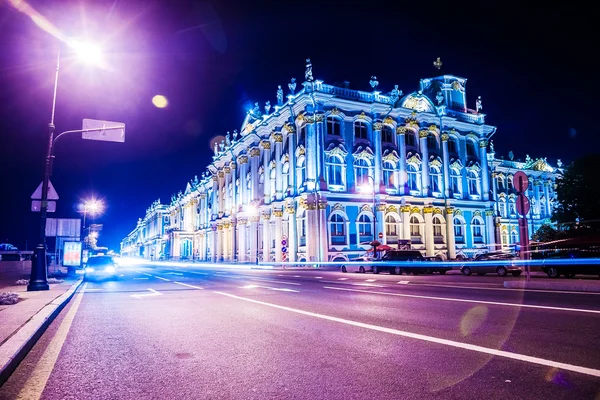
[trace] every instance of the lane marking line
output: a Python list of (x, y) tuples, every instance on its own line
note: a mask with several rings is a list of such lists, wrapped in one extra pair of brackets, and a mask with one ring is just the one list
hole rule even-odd
[(297, 290), (285, 288), (279, 288), (267, 286), (257, 285), (252, 284), (240, 287), (237, 288), (243, 289), (247, 289), (262, 288), (270, 290), (278, 291), (291, 292), (299, 293), (299, 291)]
[(175, 275), (179, 275), (180, 276), (184, 275), (183, 273), (175, 272), (167, 272), (167, 274)]
[(475, 287), (471, 286), (451, 285), (436, 284), (422, 283), (417, 283), (413, 282), (410, 286), (419, 286), (442, 287), (455, 288), (466, 289), (487, 290), (510, 291), (516, 291), (521, 292), (525, 291), (530, 292), (549, 293), (572, 294), (581, 294), (596, 295), (600, 295), (600, 292), (590, 292), (568, 291), (551, 290), (535, 289), (526, 289), (512, 288), (496, 287), (498, 288), (490, 287)]
[(560, 311), (579, 312), (596, 314), (600, 314), (600, 310), (579, 309), (571, 308), (536, 305), (512, 303), (497, 302), (481, 300), (476, 300), (452, 298), (405, 294), (363, 290), (347, 288), (323, 286), (326, 289), (357, 292), (372, 294), (377, 294), (401, 297), (415, 298), (433, 300), (447, 301), (471, 303), (481, 304), (496, 305), (514, 307), (538, 309)]
[(132, 279), (136, 280), (147, 280), (150, 278), (144, 277), (136, 277)]
[(600, 370), (579, 366), (569, 364), (511, 352), (464, 343), (451, 340), (394, 329), (331, 316), (302, 310), (239, 296), (227, 293), (215, 291), (215, 293), (232, 298), (304, 315), (339, 323), (386, 333), (427, 342), (433, 343), (476, 352), (544, 366), (556, 368), (593, 376), (600, 377)]
[(294, 275), (293, 277), (298, 278), (302, 277), (299, 275)]
[(338, 278), (338, 280), (343, 280), (341, 281), (348, 280), (348, 278), (347, 278)]
[(141, 294), (131, 295), (131, 297), (140, 299), (145, 297), (158, 296), (163, 294), (151, 288), (146, 289), (148, 290), (152, 293), (146, 294)]
[(170, 282), (172, 280), (169, 280), (169, 279), (158, 276), (154, 276), (155, 278), (160, 279), (164, 281), (166, 281)]
[(398, 284), (409, 284), (409, 281), (399, 281)]
[(173, 283), (189, 287), (197, 289), (203, 290), (204, 288), (197, 286), (192, 285), (181, 282), (173, 281)]
[(61, 350), (63, 346), (81, 302), (88, 283), (84, 283), (79, 292), (77, 293), (72, 306), (59, 326), (56, 333), (50, 342), (48, 346), (21, 390), (17, 396), (17, 400), (25, 400), (40, 399), (58, 359)]
[(313, 278), (317, 279), (323, 279), (323, 277), (319, 276)]
[[(299, 283), (282, 281), (269, 279), (259, 278), (248, 278), (251, 280), (264, 281), (276, 283), (281, 284), (293, 285), (300, 286), (302, 285)], [(242, 279), (243, 279), (243, 277), (239, 277)]]
[(141, 273), (147, 276), (151, 277), (154, 276), (148, 273), (143, 272)]
[(365, 282), (374, 282), (377, 280), (375, 279), (369, 279), (365, 280)]

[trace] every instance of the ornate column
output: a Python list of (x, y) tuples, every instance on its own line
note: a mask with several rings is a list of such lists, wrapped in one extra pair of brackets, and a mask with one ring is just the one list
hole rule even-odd
[(381, 233), (385, 232), (384, 226), (385, 220), (385, 210), (387, 205), (385, 204), (380, 204), (382, 203), (376, 205), (376, 213), (377, 218), (376, 225), (376, 232), (374, 232), (374, 237), (376, 240), (380, 240), (381, 244), (386, 244), (386, 237), (384, 233), (384, 239), (378, 239), (378, 235), (381, 231)]
[(420, 147), (422, 158), (421, 170), (422, 186), (422, 191), (421, 189), (422, 196), (429, 196), (429, 159), (427, 143), (427, 138), (429, 134), (429, 130), (421, 130), (419, 133)]
[(492, 190), (492, 194), (493, 198), (490, 200), (494, 201), (495, 212), (498, 216), (500, 213), (498, 201), (497, 184), (496, 185), (497, 180), (496, 179), (498, 175), (495, 171), (491, 175), (492, 181), (491, 179)]
[(303, 118), (306, 124), (306, 136), (305, 140), (306, 146), (305, 145), (306, 153), (306, 167), (307, 187), (308, 191), (314, 190), (317, 184), (318, 172), (317, 166), (318, 162), (317, 160), (316, 131), (314, 121), (315, 120), (313, 115), (305, 114)]
[(552, 184), (550, 180), (545, 180), (543, 181), (544, 189), (544, 195), (546, 200), (545, 205), (545, 217), (548, 218), (551, 216), (550, 191), (549, 193), (550, 185)]
[[(293, 196), (297, 194), (296, 159), (296, 153), (295, 155), (297, 145), (296, 142), (297, 138), (295, 134), (295, 129), (293, 125), (289, 124), (285, 124), (284, 129), (288, 134), (289, 137), (288, 142), (288, 150), (290, 166), (289, 171), (289, 184), (292, 189), (291, 193)], [(287, 188), (284, 188), (284, 191), (287, 191)]]
[(248, 157), (244, 155), (238, 157), (238, 163), (240, 167), (239, 177), (240, 183), (240, 189), (241, 199), (240, 203), (242, 206), (248, 204), (248, 198), (250, 197), (247, 189), (247, 185), (246, 178), (248, 171)]
[(225, 222), (223, 225), (222, 234), (221, 233), (222, 249), (223, 254), (222, 257), (225, 262), (226, 262), (230, 261), (229, 257), (230, 251), (230, 245), (229, 237), (231, 224), (229, 222)]
[(263, 241), (262, 239), (263, 247), (263, 262), (270, 262), (271, 243), (272, 241), (270, 237), (270, 221), (271, 215), (269, 211), (265, 210), (262, 215), (263, 227)]
[(374, 183), (373, 187), (374, 193), (380, 193), (381, 184), (382, 180), (382, 172), (383, 168), (382, 163), (382, 142), (381, 131), (383, 126), (382, 122), (378, 121), (373, 123), (373, 141), (375, 157), (374, 164)]
[(275, 189), (276, 191), (275, 196), (276, 200), (280, 200), (284, 198), (283, 194), (284, 190), (283, 185), (282, 164), (281, 159), (282, 155), (283, 137), (282, 133), (276, 133), (274, 132), (271, 137), (275, 144), (275, 152), (276, 176)]
[(237, 222), (238, 240), (238, 248), (239, 252), (238, 257), (238, 262), (245, 262), (247, 261), (246, 257), (247, 253), (247, 245), (246, 232), (248, 219), (244, 217), (241, 218), (238, 218)]
[(275, 250), (276, 262), (281, 262), (282, 260), (281, 242), (283, 234), (282, 227), (282, 222), (283, 210), (280, 208), (273, 208), (272, 212), (275, 219)]
[(229, 190), (231, 182), (231, 167), (227, 166), (223, 168), (224, 174), (224, 186), (225, 190), (224, 203), (224, 215), (229, 216), (232, 212), (232, 199), (229, 195)]
[(454, 207), (446, 207), (445, 212), (446, 210), (446, 231), (447, 256), (450, 260), (456, 258), (456, 247), (454, 227)]
[(258, 186), (259, 182), (258, 169), (258, 165), (259, 161), (260, 151), (258, 147), (254, 147), (250, 149), (251, 165), (251, 170), (252, 188), (252, 192), (251, 196), (248, 200), (248, 202), (251, 202), (259, 200), (259, 195)]
[(249, 218), (250, 224), (250, 228), (248, 233), (250, 236), (250, 252), (249, 257), (252, 263), (258, 264), (258, 227), (259, 229), (258, 223), (261, 215), (256, 215)]
[(315, 119), (315, 137), (317, 157), (317, 175), (316, 176), (317, 180), (316, 184), (319, 185), (318, 177), (322, 177), (325, 179), (326, 174), (325, 167), (325, 151), (324, 134), (324, 130), (323, 123), (325, 118), (323, 113), (315, 113), (314, 117)]
[(423, 209), (425, 224), (425, 237), (426, 255), (431, 256), (435, 255), (434, 239), (433, 230), (432, 218), (433, 208), (432, 206), (424, 206)]
[(222, 169), (218, 171), (218, 214), (219, 218), (223, 216), (225, 213), (225, 207), (223, 191), (224, 183), (224, 172)]
[(408, 205), (404, 205), (400, 207), (400, 208), (402, 216), (402, 239), (407, 240), (411, 240), (410, 227), (410, 206)]
[(286, 211), (288, 215), (288, 258), (290, 262), (295, 262), (297, 259), (297, 224), (295, 211), (296, 209), (295, 204), (293, 201), (286, 204)]
[(198, 246), (199, 250), (198, 257), (199, 260), (204, 261), (206, 260), (205, 238), (205, 231), (204, 233), (203, 231), (199, 233), (199, 241)]
[(482, 177), (481, 175), (482, 189), (482, 200), (489, 200), (489, 188), (490, 190), (489, 181), (489, 170), (487, 158), (487, 150), (488, 140), (481, 140), (479, 143), (480, 149), (481, 171)]
[(238, 207), (240, 203), (239, 201), (238, 188), (236, 185), (238, 172), (236, 163), (233, 160), (230, 164), (232, 180), (231, 179), (232, 188), (231, 205), (232, 209), (232, 213), (235, 214), (238, 212)]
[(540, 189), (541, 181), (535, 178), (531, 177), (530, 180), (530, 184), (533, 188), (532, 192), (535, 199), (535, 206), (533, 207), (535, 212), (538, 216), (541, 216), (542, 209), (541, 208), (541, 196)]
[(327, 224), (327, 199), (324, 194), (319, 194), (320, 198), (318, 200), (318, 209), (317, 213), (318, 221), (318, 230), (317, 245), (319, 249), (318, 261), (324, 262), (328, 261), (329, 241), (328, 229)]
[(269, 164), (271, 157), (271, 144), (269, 140), (264, 140), (261, 142), (261, 146), (263, 149), (263, 167), (264, 175), (263, 188), (263, 192), (264, 204), (270, 204), (271, 200), (270, 185), (270, 179), (271, 181), (270, 175)]
[(230, 245), (231, 253), (230, 260), (233, 261), (237, 261), (238, 256), (237, 255), (238, 247), (239, 245), (237, 239), (238, 238), (237, 231), (237, 219), (234, 219), (231, 224), (229, 239), (230, 237)]
[(223, 226), (222, 222), (217, 224), (216, 247), (216, 255), (217, 261), (221, 261), (223, 257)]
[(487, 241), (487, 245), (488, 251), (494, 251), (496, 248), (495, 227), (494, 218), (494, 209), (489, 209), (485, 211), (486, 221), (485, 221)]
[(396, 130), (397, 135), (396, 135), (399, 154), (400, 158), (399, 163), (399, 178), (398, 182), (399, 192), (400, 195), (406, 194), (408, 193), (407, 186), (406, 158), (406, 150), (405, 137), (406, 127), (398, 127)]
[(212, 187), (212, 211), (212, 218), (213, 220), (217, 218), (218, 214), (218, 205), (217, 203), (218, 199), (217, 194), (218, 196), (218, 179), (219, 179), (217, 174), (213, 174), (212, 177), (213, 184)]
[(450, 187), (449, 164), (449, 159), (448, 144), (449, 136), (446, 132), (441, 135), (442, 145), (443, 171), (444, 193), (446, 198), (451, 197), (450, 192)]
[[(317, 261), (318, 257), (318, 249), (317, 247), (319, 236), (317, 217), (317, 210), (316, 197), (315, 193), (310, 193), (307, 197), (305, 204), (306, 208), (306, 249), (307, 261)], [(322, 239), (327, 241), (328, 237)]]
[(211, 253), (212, 263), (216, 263), (218, 259), (217, 256), (217, 225), (211, 225), (212, 236), (211, 241)]

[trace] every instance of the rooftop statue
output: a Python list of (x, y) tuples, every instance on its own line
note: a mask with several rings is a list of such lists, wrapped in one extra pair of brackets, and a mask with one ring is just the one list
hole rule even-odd
[(371, 81), (370, 79), (369, 83), (373, 89), (377, 89), (375, 88), (379, 85), (379, 81), (378, 83), (376, 76), (371, 76)]
[(305, 77), (306, 81), (310, 82), (314, 81), (314, 78), (312, 72), (312, 64), (310, 58), (307, 58), (306, 61), (306, 66)]
[(482, 111), (482, 103), (481, 96), (478, 96), (477, 100), (476, 101), (476, 112), (479, 113)]
[(237, 140), (239, 136), (239, 134), (236, 128), (233, 133), (234, 140)]
[(265, 114), (268, 115), (271, 108), (271, 106), (270, 101), (266, 101), (264, 108), (265, 110)]
[(390, 95), (393, 102), (395, 103), (399, 98), (402, 94), (402, 91), (398, 89), (398, 85), (395, 85), (393, 90), (391, 91)]
[(283, 91), (280, 84), (279, 86), (278, 84), (277, 97), (277, 103), (280, 107), (283, 103)]
[(296, 78), (291, 78), (291, 80), (289, 84), (288, 82), (288, 87), (292, 95), (294, 95), (296, 87)]
[(434, 67), (438, 69), (439, 71), (441, 68), (443, 63), (441, 62), (441, 58), (439, 57), (437, 57), (437, 60), (433, 62)]
[(228, 131), (227, 131), (225, 139), (225, 143), (228, 148), (231, 144), (230, 132)]
[(438, 106), (442, 105), (443, 101), (444, 101), (444, 97), (441, 91), (438, 91), (436, 96), (436, 100), (438, 104)]

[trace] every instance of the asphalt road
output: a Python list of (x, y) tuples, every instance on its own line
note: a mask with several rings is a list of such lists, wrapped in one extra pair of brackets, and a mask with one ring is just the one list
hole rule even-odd
[(600, 294), (512, 290), (501, 287), (504, 279), (494, 276), (397, 276), (317, 271), (245, 270), (222, 268), (137, 265), (124, 268), (118, 281), (85, 283), (0, 391), (0, 399), (432, 399), (483, 399), (487, 398), (526, 399), (600, 399)]

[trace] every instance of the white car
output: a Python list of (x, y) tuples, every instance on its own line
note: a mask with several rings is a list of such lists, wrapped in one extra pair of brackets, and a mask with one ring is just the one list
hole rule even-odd
[(356, 262), (356, 264), (352, 263), (353, 264), (345, 264), (341, 266), (341, 270), (343, 273), (350, 272), (358, 272), (363, 273), (368, 272), (372, 272), (372, 264), (367, 264), (363, 265), (358, 263), (363, 262), (365, 263), (373, 261), (373, 256), (361, 256), (350, 260), (352, 262)]

